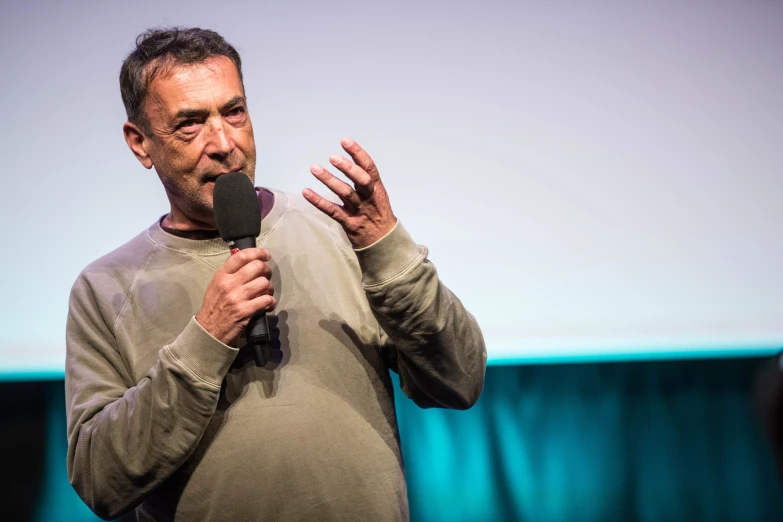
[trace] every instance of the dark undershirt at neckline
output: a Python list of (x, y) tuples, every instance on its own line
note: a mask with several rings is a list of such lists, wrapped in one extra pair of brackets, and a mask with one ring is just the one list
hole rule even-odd
[[(187, 239), (196, 240), (205, 240), (217, 238), (221, 236), (217, 230), (181, 230), (172, 228), (164, 225), (165, 215), (159, 219), (160, 227), (166, 232), (175, 236)], [(265, 189), (256, 188), (259, 205), (261, 207), (262, 215), (264, 214), (264, 207), (262, 203), (262, 199)]]

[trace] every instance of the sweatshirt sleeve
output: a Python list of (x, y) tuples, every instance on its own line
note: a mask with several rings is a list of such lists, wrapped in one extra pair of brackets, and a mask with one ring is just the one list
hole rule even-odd
[(381, 328), (382, 343), (397, 356), (391, 360), (392, 369), (398, 372), (403, 392), (421, 407), (437, 407), (459, 409), (467, 409), (477, 401), (482, 390), (486, 366), (486, 350), (482, 334), (476, 320), (465, 308), (460, 301), (439, 279), (434, 265), (428, 260), (426, 247), (417, 245), (398, 221), (394, 229), (374, 244), (356, 251), (363, 277), (363, 285), (371, 308)]
[(222, 380), (238, 351), (213, 338), (193, 318), (177, 338), (159, 350), (157, 361), (143, 378), (134, 385), (124, 363), (111, 329), (100, 310), (88, 281), (82, 275), (72, 287), (66, 331), (66, 408), (68, 424), (67, 466), (69, 481), (86, 504), (101, 518), (110, 519), (117, 517), (138, 505), (148, 493), (172, 475), (194, 451), (217, 406)]

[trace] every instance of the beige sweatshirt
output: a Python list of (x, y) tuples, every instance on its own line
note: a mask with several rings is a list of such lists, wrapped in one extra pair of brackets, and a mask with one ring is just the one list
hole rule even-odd
[(157, 223), (121, 247), (89, 265), (76, 280), (71, 293), (67, 326), (66, 392), (69, 480), (84, 501), (102, 518), (114, 518), (135, 507), (140, 520), (231, 521), (272, 520), (408, 520), (408, 504), (389, 368), (398, 372), (404, 393), (422, 407), (468, 408), (479, 398), (486, 365), (486, 352), (479, 326), (458, 300), (440, 281), (424, 247), (416, 245), (400, 224), (377, 244), (354, 252), (340, 227), (300, 197), (274, 191), (275, 203), (256, 241), (270, 252), (277, 307), (269, 316), (274, 338), (271, 362), (258, 368), (249, 350), (229, 347), (212, 337), (194, 319), (213, 273), (230, 256), (226, 244), (219, 239), (193, 240), (170, 235)]

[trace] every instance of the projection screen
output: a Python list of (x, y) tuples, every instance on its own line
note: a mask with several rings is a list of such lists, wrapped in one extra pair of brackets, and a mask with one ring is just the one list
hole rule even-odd
[(375, 158), (396, 214), (418, 242), (427, 246), (441, 278), (481, 323), (492, 363), (730, 356), (769, 353), (783, 346), (783, 243), (780, 236), (783, 213), (783, 5), (779, 2), (702, 1), (406, 2), (141, 2), (27, 2), (0, 6), (1, 134), (5, 152), (0, 210), (7, 234), (0, 264), (0, 375), (63, 375), (66, 305), (71, 285), (84, 266), (130, 239), (168, 211), (168, 202), (154, 171), (144, 170), (126, 147), (121, 130), (125, 117), (118, 86), (119, 66), (139, 33), (153, 26), (200, 26), (215, 29), (240, 50), (258, 152), (257, 184), (298, 194), (307, 186), (325, 193), (308, 172), (310, 163), (326, 163), (344, 135), (352, 136)]

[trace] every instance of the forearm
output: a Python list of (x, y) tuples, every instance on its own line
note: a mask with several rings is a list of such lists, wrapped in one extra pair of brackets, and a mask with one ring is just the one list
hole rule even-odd
[(481, 332), (473, 317), (465, 310), (454, 295), (441, 284), (435, 292), (441, 295), (424, 310), (411, 310), (411, 317), (401, 325), (384, 319), (380, 314), (376, 316), (397, 350), (397, 370), (400, 376), (401, 386), (406, 395), (422, 407), (435, 407), (459, 409), (469, 409), (478, 399), (483, 387), (486, 364), (486, 353)]
[(196, 448), (216, 408), (222, 379), (237, 351), (212, 338), (192, 319), (180, 336), (173, 343), (159, 350), (158, 360), (142, 380), (128, 389), (120, 382), (112, 382), (111, 373), (101, 366), (100, 357), (88, 346), (70, 344), (66, 385), (69, 419), (68, 473), (70, 482), (88, 506), (102, 518), (114, 518), (139, 504), (147, 494), (167, 479), (183, 464)]
[(396, 348), (398, 369), (404, 393), (422, 407), (468, 408), (476, 402), (482, 390), (486, 364), (486, 350), (480, 329), (474, 318), (464, 307), (457, 297), (439, 280), (435, 266), (426, 258), (427, 250), (415, 244), (404, 229), (397, 229), (371, 248), (378, 248), (374, 252), (358, 251), (365, 276), (364, 287), (372, 310), (382, 329)]

